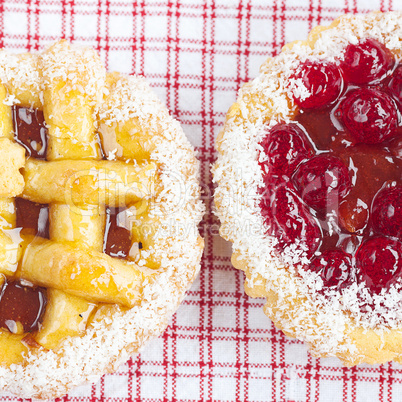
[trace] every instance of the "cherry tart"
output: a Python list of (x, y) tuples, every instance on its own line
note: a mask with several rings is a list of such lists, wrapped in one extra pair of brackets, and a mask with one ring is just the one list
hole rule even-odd
[(289, 43), (278, 56), (269, 59), (262, 65), (260, 76), (242, 87), (237, 101), (229, 110), (225, 124), (217, 139), (218, 159), (213, 169), (217, 185), (215, 200), (221, 223), (221, 235), (233, 243), (232, 264), (246, 273), (245, 290), (252, 297), (266, 297), (265, 312), (286, 335), (305, 341), (315, 356), (337, 356), (347, 365), (383, 363), (392, 360), (402, 362), (402, 71), (400, 39), (402, 35), (402, 12), (374, 13), (363, 16), (343, 16), (327, 27), (317, 27), (309, 35), (307, 40)]
[(63, 395), (71, 388), (85, 381), (94, 381), (103, 373), (115, 370), (150, 339), (161, 333), (198, 272), (203, 243), (196, 229), (204, 211), (199, 199), (198, 166), (194, 153), (177, 121), (173, 119), (142, 78), (115, 73), (107, 73), (95, 51), (60, 41), (39, 54), (11, 54), (3, 50), (0, 54), (0, 388), (20, 396), (48, 399)]

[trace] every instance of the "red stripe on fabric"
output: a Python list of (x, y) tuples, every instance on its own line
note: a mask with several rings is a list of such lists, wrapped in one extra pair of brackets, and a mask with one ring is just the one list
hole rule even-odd
[(62, 0), (61, 3), (61, 37), (62, 39), (66, 39), (66, 13), (67, 15), (66, 6), (66, 0)]
[(91, 402), (95, 402), (97, 401), (96, 394), (96, 384), (92, 384), (91, 389)]
[(244, 44), (245, 48), (244, 53), (244, 79), (246, 82), (253, 78), (254, 77), (250, 77), (249, 72), (249, 67), (250, 47), (251, 43), (250, 38), (250, 29), (252, 10), (251, 2), (250, 0), (247, 2), (246, 9), (246, 14), (244, 19), (245, 25), (245, 37)]
[(0, 48), (3, 48), (4, 46), (4, 0), (1, 0), (0, 3)]
[(273, 33), (272, 38), (273, 36), (272, 45), (272, 50), (273, 48), (272, 56), (274, 56), (278, 54), (279, 52), (278, 45), (278, 41), (277, 37), (278, 33), (277, 34), (278, 10), (278, 6), (276, 1), (275, 0), (273, 7), (272, 17), (273, 23)]
[(99, 54), (101, 51), (101, 28), (102, 8), (102, 0), (98, 0), (97, 13), (97, 30), (96, 35), (97, 33), (96, 40), (97, 45), (96, 49)]
[(378, 401), (380, 402), (384, 402), (385, 393), (385, 389), (384, 388), (386, 379), (385, 378), (384, 379), (385, 369), (384, 365), (381, 365), (379, 369), (380, 373), (379, 386), (379, 390)]
[(40, 3), (39, 0), (35, 0), (34, 3), (34, 32), (33, 37), (34, 41), (33, 50), (38, 52), (39, 48), (39, 7)]
[(179, 63), (180, 43), (179, 25), (180, 17), (180, 1), (177, 2), (174, 8), (175, 34), (176, 39), (172, 48), (173, 53), (174, 57), (173, 56), (174, 64), (174, 71), (173, 78), (174, 76), (173, 91), (173, 109), (172, 111), (175, 116), (178, 116), (179, 112), (179, 95), (180, 69)]
[(70, 0), (70, 35), (69, 40), (73, 42), (75, 39), (75, 13), (76, 15), (75, 8), (75, 0)]
[(352, 402), (355, 402), (356, 400), (356, 391), (357, 375), (356, 377), (357, 370), (356, 366), (350, 368), (350, 372), (351, 388), (351, 398)]
[(386, 400), (388, 401), (392, 401), (392, 395), (394, 379), (393, 363), (391, 362), (389, 363), (387, 363), (387, 370), (388, 374), (387, 379), (387, 396)]
[(280, 362), (279, 366), (281, 370), (280, 373), (281, 373), (280, 390), (280, 400), (285, 400), (286, 392), (286, 382), (281, 379), (286, 377), (286, 373), (283, 369), (286, 367), (285, 356), (285, 348), (286, 338), (284, 334), (280, 331), (279, 332), (279, 362)]
[(105, 2), (106, 11), (105, 12), (105, 35), (104, 39), (105, 43), (105, 48), (104, 46), (105, 54), (104, 61), (106, 70), (109, 70), (109, 49), (110, 51), (109, 44), (109, 37), (110, 9), (110, 2), (111, 1), (107, 0)]

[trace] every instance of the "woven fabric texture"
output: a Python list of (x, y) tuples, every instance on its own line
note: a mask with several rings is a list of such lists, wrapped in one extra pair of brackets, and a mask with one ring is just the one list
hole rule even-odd
[[(230, 245), (218, 236), (219, 223), (211, 212), (213, 188), (209, 169), (215, 158), (214, 140), (224, 120), (225, 113), (234, 100), (240, 85), (256, 76), (260, 65), (269, 56), (277, 54), (286, 42), (304, 38), (315, 25), (326, 24), (343, 13), (364, 13), (374, 10), (384, 11), (402, 8), (402, 0), (363, 0), (227, 0), (91, 1), (69, 0), (59, 1), (17, 0), (0, 2), (0, 46), (16, 51), (35, 51), (60, 38), (91, 46), (98, 50), (108, 69), (145, 76), (175, 117), (181, 122), (188, 137), (197, 148), (202, 165), (202, 183), (208, 212), (200, 228), (206, 244), (201, 273), (163, 336), (149, 344), (140, 355), (132, 358), (117, 373), (104, 376), (97, 384), (80, 386), (65, 397), (63, 401), (270, 401), (277, 402), (402, 401), (402, 367), (396, 364), (343, 368), (337, 359), (318, 359), (311, 357), (302, 343), (287, 338), (274, 327), (262, 311), (263, 301), (248, 298), (243, 291), (243, 273), (235, 271), (230, 262)], [(3, 394), (0, 401), (14, 401), (21, 400)]]

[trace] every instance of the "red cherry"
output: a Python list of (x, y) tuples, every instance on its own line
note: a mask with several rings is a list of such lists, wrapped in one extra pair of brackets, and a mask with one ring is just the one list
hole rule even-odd
[(286, 124), (282, 123), (275, 126), (270, 130), (268, 134), (261, 143), (268, 160), (261, 163), (264, 171), (269, 173), (270, 176), (277, 176), (281, 177), (285, 175), (289, 177), (300, 163), (304, 160), (312, 156), (313, 152), (307, 139), (301, 128), (295, 124)]
[(350, 189), (351, 185), (348, 169), (342, 161), (337, 157), (326, 155), (319, 155), (300, 165), (293, 177), (293, 182), (300, 195), (307, 205), (319, 211), (323, 211), (328, 205), (330, 201), (335, 202), (346, 196)]
[(279, 239), (279, 249), (295, 244), (298, 241), (308, 247), (308, 255), (312, 255), (317, 249), (321, 240), (321, 231), (317, 222), (308, 211), (302, 200), (298, 197), (290, 183), (285, 184), (273, 189), (268, 189), (261, 203), (261, 209), (267, 225), (269, 234)]
[(367, 287), (374, 293), (380, 293), (383, 288), (389, 288), (402, 274), (402, 243), (394, 240), (383, 237), (369, 239), (362, 244), (358, 250), (356, 256), (356, 263), (363, 281), (365, 281)]
[(338, 290), (351, 284), (354, 279), (352, 269), (351, 256), (348, 254), (340, 250), (328, 250), (323, 252), (320, 256), (314, 258), (309, 265), (310, 270), (319, 274), (323, 281), (324, 287), (336, 287)]
[(374, 230), (382, 234), (402, 238), (402, 186), (399, 185), (394, 187), (384, 188), (378, 192), (373, 202), (372, 218)]
[(309, 96), (305, 97), (301, 95), (294, 95), (295, 102), (300, 107), (306, 109), (314, 109), (323, 107), (332, 103), (337, 99), (342, 91), (343, 85), (343, 81), (340, 69), (335, 64), (306, 61), (299, 66), (292, 78), (296, 80), (300, 80), (309, 92)]
[(374, 39), (366, 39), (356, 44), (349, 44), (346, 49), (344, 59), (342, 66), (343, 71), (347, 79), (350, 83), (359, 84), (372, 83), (381, 80), (391, 69), (394, 64), (394, 58), (391, 52), (381, 43)]
[(361, 88), (348, 93), (340, 105), (339, 116), (343, 123), (357, 142), (369, 144), (376, 144), (391, 139), (396, 133), (398, 122), (398, 115), (395, 103), (389, 95), (379, 90), (367, 88)]
[(402, 64), (395, 69), (395, 70), (392, 75), (392, 77), (389, 83), (389, 88), (391, 92), (396, 98), (399, 102), (402, 102)]
[(340, 203), (338, 212), (339, 224), (341, 228), (350, 233), (358, 233), (362, 231), (367, 225), (369, 217), (369, 208), (367, 204), (359, 197), (351, 193)]

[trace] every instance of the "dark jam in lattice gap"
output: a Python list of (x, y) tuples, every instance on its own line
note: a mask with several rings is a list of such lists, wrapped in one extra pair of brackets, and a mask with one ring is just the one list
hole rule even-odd
[(125, 226), (126, 213), (124, 208), (114, 208), (108, 207), (106, 210), (106, 220), (103, 252), (113, 257), (122, 258), (126, 258), (129, 253), (131, 245), (131, 233)]
[[(24, 333), (37, 331), (44, 315), (46, 304), (46, 289), (35, 286), (29, 286), (18, 280), (6, 279), (1, 289), (0, 296), (0, 327), (14, 333)], [(47, 148), (47, 132), (42, 111), (17, 106), (13, 106), (12, 112), (15, 140), (26, 149), (27, 156), (33, 157), (37, 159), (45, 159)], [(30, 236), (39, 236), (45, 238), (49, 238), (48, 206), (36, 203), (20, 198), (15, 198), (16, 212), (16, 227), (21, 228), (21, 235)]]
[[(19, 281), (10, 279), (7, 279), (0, 292), (0, 327), (14, 333), (22, 333), (33, 332), (38, 330), (45, 311), (47, 301), (46, 296), (46, 289), (38, 286), (28, 286)], [(38, 236), (48, 238), (49, 234), (48, 206), (36, 203), (20, 198), (15, 198), (16, 214), (16, 227), (21, 228), (21, 235), (30, 236)]]
[(38, 330), (41, 321), (46, 307), (46, 289), (38, 287), (25, 286), (17, 281), (6, 281), (2, 288), (0, 295), (0, 327), (8, 330), (13, 333), (26, 333)]
[(43, 112), (39, 110), (17, 106), (13, 106), (12, 110), (15, 140), (26, 149), (27, 155), (37, 159), (46, 159), (47, 147), (47, 129), (45, 123)]
[(402, 86), (402, 68), (383, 44), (367, 38), (356, 45), (348, 45), (345, 54), (345, 59), (336, 63), (305, 61), (294, 73), (292, 78), (302, 81), (311, 94), (304, 98), (294, 97), (300, 111), (293, 123), (279, 124), (269, 130), (261, 144), (269, 160), (260, 163), (265, 174), (265, 184), (261, 207), (268, 228), (268, 233), (279, 239), (278, 248), (282, 251), (288, 246), (301, 242), (307, 246), (310, 264), (304, 268), (318, 273), (323, 280), (324, 288), (341, 289), (355, 282), (362, 283), (376, 295), (402, 279), (402, 134), (401, 116)]
[(43, 238), (49, 238), (49, 210), (48, 205), (44, 204), (35, 203), (25, 199), (19, 198), (15, 198), (16, 214), (16, 227), (22, 227), (22, 234), (30, 235), (37, 235)]
[[(45, 311), (46, 301), (46, 290), (40, 287), (24, 286), (21, 282), (7, 279), (0, 292), (0, 327), (13, 332), (32, 332), (38, 330), (41, 321)], [(15, 140), (26, 149), (27, 155), (38, 159), (46, 159), (47, 145), (47, 132), (42, 111), (17, 106), (13, 106), (12, 112)], [(16, 226), (22, 228), (22, 234), (29, 235), (37, 235), (48, 239), (49, 233), (48, 206), (31, 202), (20, 198), (15, 198), (16, 210)]]

